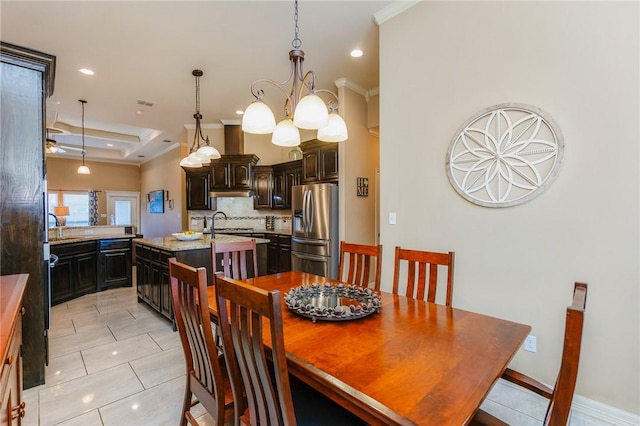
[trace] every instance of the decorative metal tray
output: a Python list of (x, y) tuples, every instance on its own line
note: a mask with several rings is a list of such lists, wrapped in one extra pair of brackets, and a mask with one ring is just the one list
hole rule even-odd
[(317, 320), (332, 321), (342, 321), (362, 318), (379, 311), (381, 303), (380, 295), (370, 289), (352, 285), (324, 283), (324, 284), (313, 283), (312, 285), (304, 285), (293, 288), (285, 294), (285, 302), (288, 308), (299, 315), (310, 318), (313, 322)]

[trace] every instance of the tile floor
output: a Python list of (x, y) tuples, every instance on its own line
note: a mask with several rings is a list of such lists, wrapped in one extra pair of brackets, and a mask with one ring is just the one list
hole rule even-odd
[[(23, 424), (27, 426), (70, 425), (95, 426), (105, 425), (128, 426), (178, 425), (185, 382), (184, 358), (178, 333), (173, 331), (171, 323), (143, 303), (138, 303), (135, 288), (116, 289), (89, 295), (53, 307), (50, 340), (51, 359), (46, 371), (46, 384), (24, 391), (27, 408)], [(540, 425), (546, 409), (546, 400), (525, 391), (520, 391), (502, 383), (498, 383), (482, 407), (514, 425)], [(193, 411), (201, 425), (212, 425), (212, 418), (198, 405)], [(594, 424), (587, 420), (574, 418), (571, 425)]]

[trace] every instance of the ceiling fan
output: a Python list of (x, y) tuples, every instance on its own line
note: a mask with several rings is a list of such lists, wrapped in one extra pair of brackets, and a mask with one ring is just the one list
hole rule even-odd
[(47, 128), (46, 146), (45, 152), (48, 154), (65, 153), (67, 150), (72, 151), (76, 151), (81, 152), (84, 151), (80, 148), (64, 145), (59, 144), (53, 139), (49, 137), (49, 129)]

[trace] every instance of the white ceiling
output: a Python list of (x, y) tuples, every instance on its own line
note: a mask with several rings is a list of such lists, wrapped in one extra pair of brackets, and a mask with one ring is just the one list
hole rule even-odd
[[(47, 126), (55, 129), (48, 135), (62, 145), (81, 147), (81, 99), (87, 100), (85, 107), (85, 130), (86, 158), (135, 163), (142, 163), (186, 140), (185, 126), (195, 125), (195, 80), (191, 70), (200, 69), (205, 73), (200, 79), (203, 123), (218, 124), (223, 120), (240, 120), (235, 110), (244, 110), (253, 99), (250, 89), (251, 82), (261, 77), (283, 82), (288, 78), (290, 65), (288, 55), (294, 34), (294, 1), (1, 1), (0, 6), (0, 36), (3, 41), (57, 56), (55, 90), (47, 105)], [(336, 91), (334, 81), (343, 78), (365, 90), (377, 89), (379, 80), (378, 61), (378, 29), (372, 15), (379, 11), (379, 16), (394, 7), (393, 1), (321, 1), (301, 0), (299, 7), (299, 35), (305, 55), (304, 70), (315, 70), (318, 78), (316, 87)], [(284, 96), (273, 86), (263, 86), (265, 99), (278, 118), (282, 118)], [(361, 58), (351, 58), (349, 54), (354, 47), (365, 51)], [(89, 76), (79, 73), (80, 68), (91, 68), (96, 74)], [(67, 150), (64, 156), (80, 157), (80, 150)], [(152, 107), (137, 104), (139, 100), (153, 102)]]

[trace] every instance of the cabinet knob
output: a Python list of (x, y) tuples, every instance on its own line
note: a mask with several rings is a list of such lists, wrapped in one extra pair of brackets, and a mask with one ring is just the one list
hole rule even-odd
[(25, 315), (26, 311), (26, 309), (23, 305), (20, 310), (20, 314), (23, 315)]
[(13, 355), (9, 355), (5, 360), (5, 364), (10, 365), (13, 363)]

